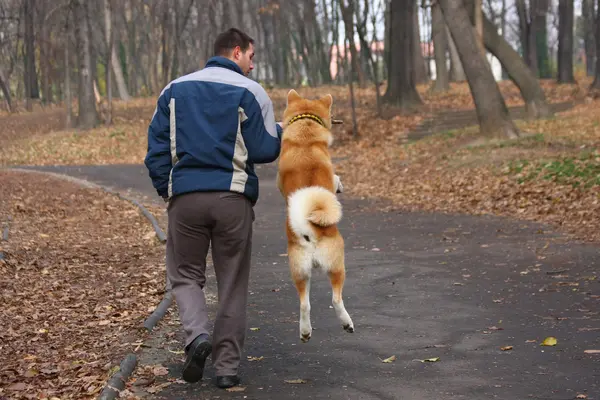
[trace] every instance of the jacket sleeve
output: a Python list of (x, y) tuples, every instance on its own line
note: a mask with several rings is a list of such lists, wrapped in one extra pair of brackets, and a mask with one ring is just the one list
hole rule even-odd
[(168, 87), (161, 94), (158, 99), (156, 109), (148, 129), (148, 142), (147, 153), (145, 159), (145, 164), (147, 168), (154, 187), (159, 195), (164, 198), (168, 198), (168, 188), (169, 178), (172, 166), (170, 143), (170, 110), (169, 106), (170, 100), (170, 91)]
[(275, 161), (279, 156), (281, 145), (282, 128), (275, 121), (272, 101), (262, 87), (258, 86), (252, 91), (246, 91), (242, 102), (242, 106), (245, 117), (241, 125), (242, 134), (248, 153), (248, 158), (251, 163), (269, 163)]

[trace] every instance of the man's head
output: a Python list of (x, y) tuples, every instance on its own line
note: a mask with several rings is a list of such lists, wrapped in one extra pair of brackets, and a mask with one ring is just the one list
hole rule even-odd
[(243, 32), (234, 28), (232, 28), (220, 34), (219, 34), (214, 44), (214, 55), (226, 57), (234, 62), (242, 69), (243, 73), (247, 76), (254, 67), (253, 63), (254, 51), (254, 40), (249, 36)]

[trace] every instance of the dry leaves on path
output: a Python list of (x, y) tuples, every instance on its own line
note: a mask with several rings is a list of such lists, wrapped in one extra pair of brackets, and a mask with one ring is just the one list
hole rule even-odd
[(126, 353), (134, 350), (134, 345), (140, 338), (139, 326), (160, 300), (164, 287), (163, 246), (143, 239), (152, 228), (136, 207), (125, 201), (99, 190), (84, 189), (69, 182), (35, 173), (6, 172), (0, 172), (0, 186), (4, 190), (0, 200), (0, 220), (12, 216), (9, 241), (0, 244), (6, 260), (0, 262), (0, 296), (3, 306), (0, 310), (0, 396), (13, 399), (32, 398), (90, 399), (96, 396)]

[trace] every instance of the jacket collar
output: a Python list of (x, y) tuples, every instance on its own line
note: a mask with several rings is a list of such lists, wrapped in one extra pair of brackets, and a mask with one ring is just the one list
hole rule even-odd
[(228, 69), (238, 73), (244, 75), (241, 69), (236, 63), (225, 57), (219, 56), (213, 56), (206, 63), (205, 67), (220, 67)]

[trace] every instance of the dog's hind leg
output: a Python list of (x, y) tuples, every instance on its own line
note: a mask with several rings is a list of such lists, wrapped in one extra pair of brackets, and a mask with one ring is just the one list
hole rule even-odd
[(298, 293), (300, 304), (300, 315), (299, 322), (300, 338), (303, 342), (307, 342), (311, 339), (312, 328), (310, 318), (310, 309), (311, 311), (310, 299), (311, 268), (312, 264), (311, 260), (304, 256), (301, 251), (290, 251), (290, 258), (289, 258), (292, 277)]
[(342, 323), (343, 329), (350, 333), (354, 333), (354, 326), (351, 318), (345, 308), (342, 296), (342, 294), (345, 278), (345, 270), (343, 260), (333, 265), (328, 273), (332, 288), (332, 303), (337, 316), (341, 323)]

